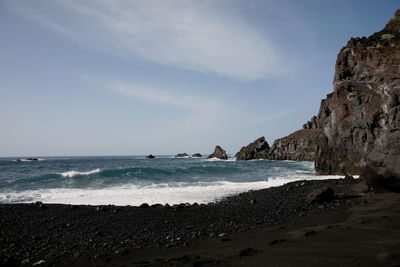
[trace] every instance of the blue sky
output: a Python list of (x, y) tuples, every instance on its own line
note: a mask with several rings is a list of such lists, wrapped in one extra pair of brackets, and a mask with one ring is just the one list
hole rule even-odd
[(130, 0), (1, 0), (0, 7), (0, 156), (114, 155), (169, 154), (181, 152), (211, 153), (217, 143), (232, 154), (259, 136), (265, 136), (269, 143), (298, 129), (318, 111), (320, 100), (331, 91), (336, 55), (349, 38), (367, 36), (381, 29), (400, 6), (398, 0), (369, 1), (365, 0), (338, 0), (334, 1), (306, 0), (302, 1), (192, 0)]

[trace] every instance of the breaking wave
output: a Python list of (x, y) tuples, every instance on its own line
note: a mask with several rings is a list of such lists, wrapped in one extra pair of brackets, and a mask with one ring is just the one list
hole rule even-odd
[(100, 171), (100, 169), (97, 169), (93, 170), (85, 172), (73, 171), (69, 171), (61, 173), (59, 173), (61, 176), (66, 177), (73, 177), (79, 175), (90, 175), (95, 173), (99, 173)]

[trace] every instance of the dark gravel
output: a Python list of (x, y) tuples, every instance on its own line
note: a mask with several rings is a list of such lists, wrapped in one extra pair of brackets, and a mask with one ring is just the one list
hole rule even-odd
[[(73, 261), (77, 258), (94, 259), (126, 252), (131, 249), (150, 247), (165, 247), (186, 246), (211, 236), (219, 236), (222, 240), (226, 234), (231, 234), (281, 223), (293, 223), (297, 217), (339, 209), (347, 205), (345, 198), (336, 196), (351, 195), (350, 186), (361, 181), (352, 179), (342, 179), (338, 180), (304, 181), (295, 182), (279, 187), (247, 192), (226, 198), (216, 203), (205, 205), (150, 205), (144, 204), (139, 207), (121, 206), (97, 206), (46, 204), (39, 203), (27, 204), (0, 204), (0, 265), (11, 264), (20, 265), (58, 265)], [(311, 204), (306, 201), (308, 194), (319, 188), (328, 186), (335, 191), (336, 200), (325, 204)]]

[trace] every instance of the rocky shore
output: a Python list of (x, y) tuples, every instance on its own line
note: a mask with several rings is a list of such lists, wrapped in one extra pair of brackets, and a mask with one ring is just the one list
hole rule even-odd
[[(0, 240), (1, 262), (18, 265), (43, 265), (94, 264), (105, 263), (108, 259), (122, 255), (130, 251), (151, 248), (180, 248), (193, 246), (211, 238), (217, 239), (222, 242), (228, 242), (232, 235), (280, 224), (290, 224), (302, 217), (346, 209), (354, 199), (370, 194), (363, 180), (350, 178), (345, 179), (293, 182), (283, 186), (248, 192), (226, 198), (207, 205), (193, 205), (183, 204), (171, 206), (155, 205), (151, 206), (144, 204), (139, 207), (121, 206), (87, 206), (65, 205), (35, 203), (31, 204), (0, 204)], [(334, 193), (327, 198), (318, 200), (315, 196), (328, 188)], [(135, 261), (134, 254), (132, 260)]]

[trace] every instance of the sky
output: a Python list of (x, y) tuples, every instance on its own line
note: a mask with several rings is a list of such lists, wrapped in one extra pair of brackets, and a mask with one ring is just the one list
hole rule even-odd
[(184, 152), (210, 154), (218, 143), (231, 155), (258, 137), (265, 136), (271, 146), (274, 139), (283, 137), (298, 129), (318, 111), (321, 99), (331, 92), (336, 55), (351, 37), (367, 36), (382, 29), (400, 6), (399, 0), (302, 0), (202, 0), (0, 0), (0, 156), (53, 156), (174, 154)]

